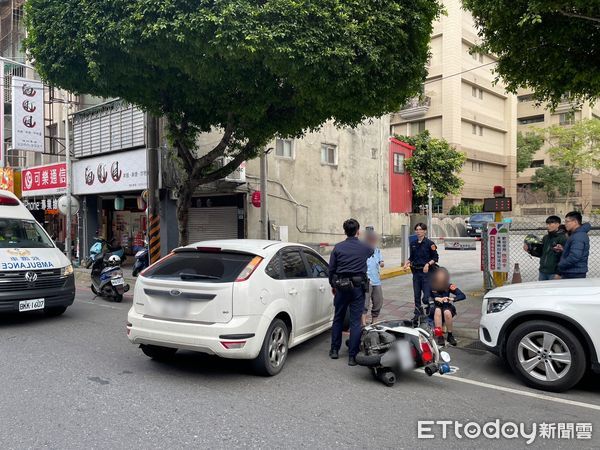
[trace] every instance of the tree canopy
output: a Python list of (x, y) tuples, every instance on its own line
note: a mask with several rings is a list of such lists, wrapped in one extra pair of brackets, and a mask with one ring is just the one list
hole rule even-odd
[(558, 196), (567, 197), (568, 202), (568, 196), (575, 190), (575, 181), (573, 177), (566, 168), (558, 166), (545, 166), (537, 169), (531, 179), (532, 183), (531, 188), (535, 191), (541, 191), (546, 194), (548, 201), (553, 202)]
[(415, 136), (397, 136), (398, 139), (415, 147), (412, 157), (406, 161), (406, 167), (413, 180), (415, 196), (420, 199), (427, 198), (429, 184), (431, 184), (434, 196), (438, 198), (443, 198), (450, 194), (459, 194), (464, 183), (459, 175), (466, 159), (465, 155), (454, 148), (445, 140), (431, 137), (430, 132), (426, 130)]
[(524, 133), (518, 131), (517, 138), (517, 173), (521, 173), (526, 169), (530, 167), (535, 155), (542, 147), (544, 143), (544, 137), (538, 133), (533, 131)]
[(534, 90), (538, 98), (556, 104), (566, 95), (583, 100), (592, 100), (600, 96), (600, 7), (597, 0), (464, 0), (463, 4), (473, 15), (483, 41), (480, 49), (498, 56), (497, 74), (507, 83), (509, 90), (514, 92), (519, 88), (529, 88)]
[[(418, 92), (427, 73), (428, 47), (433, 21), (440, 14), (441, 6), (438, 0), (194, 0), (29, 0), (26, 4), (27, 37), (26, 45), (42, 78), (52, 85), (75, 92), (107, 97), (120, 97), (168, 120), (168, 129), (188, 179), (179, 187), (178, 216), (180, 224), (180, 241), (186, 239), (181, 230), (194, 187), (202, 183), (216, 180), (233, 171), (242, 161), (256, 156), (262, 147), (276, 136), (299, 136), (331, 119), (339, 125), (355, 126), (367, 118), (397, 111), (406, 100)], [(196, 151), (196, 134), (220, 128), (224, 135), (217, 145), (201, 156)], [(212, 163), (225, 153), (234, 159), (218, 171)]]

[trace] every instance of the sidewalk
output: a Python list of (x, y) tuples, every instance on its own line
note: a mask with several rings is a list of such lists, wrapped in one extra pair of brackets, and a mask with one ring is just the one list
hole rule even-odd
[[(480, 268), (480, 244), (478, 243), (477, 251), (461, 251), (453, 250), (447, 251), (441, 247), (439, 248), (440, 264), (448, 269), (451, 274), (451, 281), (455, 284), (467, 295), (467, 299), (456, 304), (458, 314), (455, 321), (455, 335), (477, 340), (483, 293), (483, 277)], [(414, 303), (414, 298), (412, 286), (412, 276), (408, 274), (388, 279), (383, 281), (384, 303), (381, 319), (409, 319), (413, 317)], [(390, 248), (381, 250), (388, 270), (399, 267), (402, 261), (402, 253), (400, 248)]]

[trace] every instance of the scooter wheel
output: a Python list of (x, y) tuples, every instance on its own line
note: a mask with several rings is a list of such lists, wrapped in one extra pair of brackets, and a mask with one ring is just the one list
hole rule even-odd
[(133, 269), (132, 274), (133, 277), (137, 277), (139, 272), (138, 269)]
[(386, 386), (390, 387), (394, 385), (396, 381), (396, 376), (393, 372), (389, 371), (388, 372), (384, 372), (380, 374), (380, 379)]
[(100, 296), (100, 294), (94, 286), (92, 283), (91, 288), (92, 292), (97, 296)]
[(430, 366), (426, 366), (424, 370), (425, 370), (425, 372), (428, 376), (432, 376), (436, 371), (435, 369)]
[(122, 302), (123, 298), (123, 295), (122, 294), (118, 294), (114, 297), (114, 301), (118, 303)]

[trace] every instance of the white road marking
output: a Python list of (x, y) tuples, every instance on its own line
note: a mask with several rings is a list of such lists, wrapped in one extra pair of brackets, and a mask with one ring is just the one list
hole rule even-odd
[(444, 379), (448, 379), (454, 381), (495, 390), (532, 398), (579, 407), (600, 411), (600, 405), (591, 404), (582, 402), (565, 399), (560, 398), (548, 395), (525, 391), (487, 383), (451, 375), (441, 375)]
[(108, 308), (111, 309), (120, 310), (124, 309), (115, 306), (109, 305), (104, 304), (91, 301), (77, 300), (78, 303), (84, 303), (96, 306)]

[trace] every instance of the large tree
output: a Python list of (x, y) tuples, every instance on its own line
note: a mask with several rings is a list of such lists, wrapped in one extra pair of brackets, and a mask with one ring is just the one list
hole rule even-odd
[(497, 72), (508, 85), (509, 90), (514, 92), (519, 88), (532, 88), (540, 100), (547, 100), (556, 105), (566, 95), (583, 100), (592, 100), (600, 96), (600, 8), (598, 0), (463, 0), (463, 4), (473, 15), (483, 41), (482, 50), (498, 56)]
[[(231, 172), (245, 160), (255, 157), (274, 136), (297, 137), (331, 119), (340, 125), (356, 126), (368, 118), (396, 111), (410, 97), (418, 93), (427, 73), (428, 45), (433, 23), (442, 9), (437, 0), (167, 0), (28, 0), (26, 10), (28, 35), (26, 45), (42, 78), (53, 85), (72, 91), (106, 97), (121, 97), (167, 120), (169, 134), (185, 174), (178, 186), (179, 197), (177, 206), (180, 245), (188, 242), (187, 218), (193, 192), (198, 185), (216, 180)], [(221, 130), (222, 138), (214, 148), (197, 151), (197, 134), (215, 129)], [(224, 155), (234, 158), (226, 166), (217, 169), (214, 160)]]
[[(569, 126), (555, 125), (544, 130), (545, 138), (549, 146), (548, 153), (551, 159), (566, 175), (570, 179), (569, 183), (561, 182), (565, 178), (558, 173), (557, 184), (570, 187), (566, 193), (566, 203), (568, 204), (574, 191), (576, 174), (580, 172), (590, 172), (600, 170), (600, 119), (586, 119)], [(544, 177), (550, 181), (550, 172), (546, 172)]]
[(406, 161), (406, 167), (413, 180), (415, 199), (420, 202), (427, 200), (429, 185), (431, 185), (433, 196), (440, 199), (452, 194), (459, 194), (464, 183), (460, 175), (461, 171), (466, 159), (465, 155), (458, 151), (445, 140), (432, 137), (427, 129), (416, 136), (395, 136), (400, 140), (415, 147), (412, 157)]

